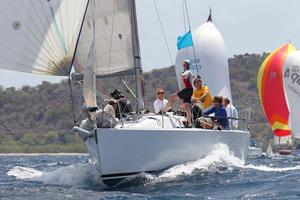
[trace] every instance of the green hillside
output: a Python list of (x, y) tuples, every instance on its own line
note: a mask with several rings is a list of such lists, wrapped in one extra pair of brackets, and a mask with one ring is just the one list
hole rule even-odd
[[(52, 84), (48, 82), (44, 82), (35, 87), (24, 86), (20, 89), (12, 88), (0, 88), (0, 118), (8, 127), (15, 134), (24, 141), (35, 144), (54, 143), (49, 145), (35, 146), (26, 145), (15, 140), (2, 125), (0, 128), (0, 153), (11, 152), (85, 152), (84, 144), (76, 134), (72, 133), (65, 134), (66, 131), (72, 127), (73, 123), (72, 109), (70, 99), (70, 94), (67, 79), (58, 84)], [(261, 108), (257, 92), (256, 79), (258, 68), (260, 64), (266, 55), (248, 54), (243, 55), (239, 55), (229, 59), (231, 83), (234, 103), (240, 111), (250, 107), (252, 111), (252, 121), (251, 125), (252, 135), (260, 142), (266, 143), (271, 136), (273, 134), (267, 124)], [(152, 103), (155, 97), (155, 89), (158, 87), (164, 87), (168, 95), (178, 90), (174, 67), (166, 67), (168, 68), (156, 69), (144, 75), (146, 90), (146, 103), (150, 110), (152, 110)], [(115, 88), (120, 89), (124, 94), (130, 98), (118, 78), (98, 80), (98, 90), (108, 94)], [(74, 84), (72, 88), (75, 101), (75, 107), (77, 118), (80, 114), (83, 101), (81, 87)], [(133, 87), (134, 81), (132, 77), (128, 77), (124, 80)]]

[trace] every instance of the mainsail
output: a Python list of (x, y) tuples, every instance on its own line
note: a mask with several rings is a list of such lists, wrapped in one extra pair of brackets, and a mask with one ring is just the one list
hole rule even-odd
[(64, 76), (69, 74), (71, 69), (72, 61), (75, 51), (86, 9), (88, 4), (88, 0), (0, 0), (0, 21), (1, 31), (0, 44), (0, 68), (24, 72), (51, 75), (55, 75)]
[(93, 28), (92, 24), (93, 20), (91, 11), (95, 5), (95, 23), (96, 33), (95, 37), (96, 53), (96, 68), (95, 70), (97, 77), (106, 76), (117, 74), (135, 74), (135, 64), (134, 57), (140, 55), (134, 55), (134, 35), (132, 18), (133, 18), (133, 0), (98, 0), (88, 6), (88, 11), (84, 22), (81, 36), (79, 41), (78, 48), (76, 53), (74, 65), (76, 73), (83, 73), (88, 59), (88, 53), (92, 43), (93, 43)]
[(273, 51), (264, 61), (261, 66), (259, 70), (258, 77), (258, 89), (262, 107), (269, 122), (273, 130), (275, 135), (280, 137), (292, 135), (290, 129), (288, 126), (289, 116), (289, 112), (285, 96), (283, 82), (283, 76), (282, 71), (283, 65), (287, 56), (296, 50), (292, 44), (287, 44)]
[[(191, 60), (191, 70), (194, 75), (198, 75), (198, 74), (202, 77), (203, 83), (207, 85), (213, 96), (220, 95), (231, 98), (231, 90), (230, 85), (228, 63), (226, 50), (225, 46), (224, 41), (220, 33), (216, 27), (212, 22), (208, 21), (192, 31), (193, 46), (183, 45), (184, 46), (190, 46), (188, 47), (182, 48), (178, 51), (176, 59), (176, 72), (179, 85), (181, 83), (179, 74), (183, 71), (182, 65), (183, 61), (187, 59)], [(187, 44), (190, 43), (187, 41), (183, 41)], [(186, 34), (184, 37), (188, 38)]]
[(288, 105), (290, 113), (289, 127), (291, 128), (292, 134), (294, 138), (300, 139), (300, 125), (299, 121), (300, 117), (300, 51), (296, 51), (296, 52), (289, 54), (287, 57), (283, 67), (283, 79), (284, 83), (285, 95)]

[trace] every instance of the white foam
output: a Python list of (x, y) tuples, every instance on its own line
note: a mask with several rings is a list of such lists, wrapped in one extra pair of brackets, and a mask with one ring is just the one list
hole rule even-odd
[(18, 179), (22, 179), (32, 181), (41, 182), (44, 184), (55, 185), (72, 186), (76, 186), (80, 187), (101, 185), (102, 184), (101, 180), (101, 176), (99, 172), (93, 165), (89, 164), (80, 164), (76, 165), (72, 165), (64, 167), (61, 167), (51, 172), (45, 172), (41, 171), (31, 168), (16, 166), (6, 173), (10, 176), (14, 176)]
[(35, 169), (26, 167), (16, 166), (17, 167), (13, 167), (8, 173), (7, 171), (7, 175), (16, 177), (18, 179), (30, 179), (38, 177), (41, 177), (43, 174), (43, 172)]
[[(169, 181), (183, 175), (191, 175), (194, 173), (204, 172), (218, 170), (219, 167), (225, 167), (229, 170), (236, 169), (248, 169), (266, 172), (280, 172), (296, 170), (300, 170), (300, 166), (283, 167), (283, 168), (264, 165), (255, 165), (251, 164), (245, 165), (244, 161), (234, 156), (227, 145), (223, 144), (217, 144), (211, 152), (207, 156), (196, 161), (174, 166), (166, 170), (157, 176), (145, 173), (142, 173), (136, 176), (128, 178), (127, 181), (141, 177), (147, 179), (151, 183)], [(102, 185), (100, 172), (94, 165), (88, 163), (84, 164), (80, 164), (61, 167), (51, 172), (41, 171), (32, 168), (17, 166), (12, 168), (7, 174), (15, 177), (18, 179), (22, 179), (41, 182), (45, 184), (55, 185), (74, 186), (82, 187), (89, 186), (97, 186)]]
[(183, 175), (190, 175), (194, 172), (199, 170), (207, 172), (208, 171), (213, 170), (219, 167), (227, 167), (228, 169), (232, 169), (232, 167), (244, 169), (250, 169), (259, 171), (270, 172), (282, 172), (287, 171), (300, 170), (300, 166), (286, 167), (281, 168), (279, 167), (275, 167), (263, 165), (252, 165), (254, 164), (245, 165), (244, 161), (234, 156), (230, 151), (227, 145), (223, 144), (217, 144), (211, 152), (207, 156), (196, 161), (174, 166), (168, 169), (163, 172), (158, 176), (156, 181), (165, 181), (171, 180)]
[(196, 161), (190, 162), (172, 167), (162, 173), (157, 177), (160, 179), (170, 179), (178, 177), (176, 176), (186, 175), (190, 175), (196, 170), (206, 171), (213, 167), (219, 166), (223, 166), (227, 167), (232, 166), (242, 166), (244, 165), (244, 161), (234, 156), (233, 155), (230, 151), (227, 145), (222, 144), (219, 144), (215, 145), (213, 150), (205, 157)]
[(245, 169), (251, 169), (260, 171), (269, 172), (280, 172), (289, 171), (300, 170), (300, 166), (289, 167), (279, 168), (275, 167), (271, 167), (264, 165), (260, 165), (256, 166), (251, 164), (249, 165), (244, 166)]

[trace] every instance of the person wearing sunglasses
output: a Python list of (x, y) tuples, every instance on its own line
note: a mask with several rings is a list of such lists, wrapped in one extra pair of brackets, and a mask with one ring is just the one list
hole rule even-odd
[(161, 113), (162, 113), (166, 106), (168, 102), (168, 100), (163, 98), (165, 97), (164, 96), (165, 92), (162, 88), (158, 88), (156, 91), (156, 95), (157, 99), (155, 100), (153, 104), (154, 110), (156, 114)]

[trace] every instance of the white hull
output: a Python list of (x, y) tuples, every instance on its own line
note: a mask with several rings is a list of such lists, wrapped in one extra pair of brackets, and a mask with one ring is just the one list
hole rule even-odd
[(197, 129), (186, 128), (158, 129), (147, 129), (126, 128), (122, 129), (98, 129), (95, 135), (87, 139), (86, 143), (91, 159), (99, 168), (101, 172), (103, 181), (107, 183), (110, 181), (117, 181), (131, 175), (142, 172), (151, 172), (160, 171), (175, 165), (181, 164), (189, 161), (193, 161), (203, 157), (213, 150), (214, 145), (221, 143), (226, 144), (234, 155), (239, 158), (244, 160), (247, 155), (250, 133), (243, 131), (221, 131)]
[(254, 147), (249, 147), (248, 149), (247, 158), (256, 158), (261, 157), (263, 152), (262, 153), (262, 148)]

